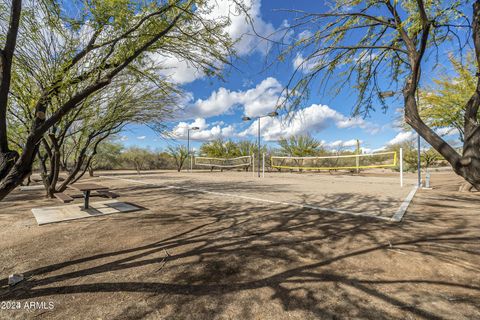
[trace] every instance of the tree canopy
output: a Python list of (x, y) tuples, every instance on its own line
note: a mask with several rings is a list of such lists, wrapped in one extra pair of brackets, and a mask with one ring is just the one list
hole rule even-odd
[(291, 156), (295, 157), (312, 156), (317, 155), (323, 151), (321, 142), (314, 138), (308, 135), (301, 135), (297, 136), (291, 136), (287, 138), (283, 138), (278, 141), (279, 147), (279, 152), (283, 155)]
[(449, 59), (454, 69), (455, 74), (451, 76), (444, 74), (437, 79), (433, 79), (433, 84), (420, 91), (420, 97), (419, 112), (422, 119), (432, 127), (439, 129), (456, 129), (462, 142), (464, 141), (464, 126), (465, 110), (466, 104), (476, 90), (475, 62), (472, 55), (467, 56), (466, 64), (462, 64), (456, 56), (450, 55)]
[(402, 1), (382, 0), (336, 0), (323, 12), (309, 12), (292, 10), (297, 17), (291, 27), (295, 30), (308, 30), (303, 37), (286, 48), (279, 59), (283, 59), (290, 54), (295, 54), (299, 61), (280, 101), (287, 110), (298, 108), (308, 95), (315, 79), (319, 80), (319, 87), (336, 91), (346, 88), (354, 88), (357, 93), (357, 100), (352, 113), (367, 115), (374, 110), (377, 103), (387, 109), (389, 96), (403, 96), (404, 120), (450, 163), (455, 172), (480, 190), (480, 125), (478, 121), (478, 112), (480, 105), (480, 82), (475, 79), (475, 89), (465, 105), (465, 113), (463, 125), (464, 140), (463, 151), (461, 155), (438, 134), (433, 127), (423, 120), (419, 112), (418, 102), (419, 90), (427, 65), (426, 60), (433, 61), (434, 67), (441, 58), (443, 50), (449, 46), (454, 48), (454, 52), (461, 54), (469, 44), (475, 48), (475, 74), (479, 74), (478, 63), (480, 59), (480, 1), (437, 1), (415, 0)]
[[(221, 75), (224, 65), (230, 63), (230, 59), (234, 54), (232, 47), (233, 43), (225, 30), (229, 23), (228, 17), (211, 17), (212, 8), (205, 0), (111, 1), (75, 1), (67, 10), (64, 3), (38, 0), (23, 3), (19, 0), (12, 0), (11, 4), (3, 4), (0, 24), (5, 31), (0, 39), (2, 63), (0, 78), (0, 200), (16, 187), (30, 172), (41, 141), (54, 128), (84, 107), (85, 101), (113, 84), (127, 80), (137, 82), (139, 78), (147, 78), (154, 82), (162, 81), (161, 72), (165, 58), (170, 57), (185, 61), (207, 76)], [(12, 138), (13, 134), (7, 128), (7, 113), (16, 115), (22, 108), (22, 118), (14, 119), (12, 126), (24, 127), (20, 137)], [(17, 79), (19, 83), (11, 88), (20, 90), (23, 80), (35, 89), (29, 93), (23, 92), (18, 98), (8, 99), (16, 93), (10, 88), (13, 79)], [(9, 143), (15, 139), (15, 148), (10, 148)]]

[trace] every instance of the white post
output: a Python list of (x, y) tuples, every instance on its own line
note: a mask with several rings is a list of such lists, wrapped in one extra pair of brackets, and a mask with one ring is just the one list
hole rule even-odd
[(253, 152), (252, 157), (252, 176), (255, 177), (255, 155)]
[(359, 166), (360, 162), (359, 160), (360, 160), (359, 156), (360, 152), (360, 142), (357, 138), (356, 143), (357, 143), (356, 156), (356, 173), (359, 174), (360, 172)]
[(265, 174), (265, 153), (263, 153), (262, 156), (262, 178), (264, 178)]
[(400, 186), (403, 187), (403, 150), (404, 149), (400, 148), (399, 153), (400, 172)]
[(190, 172), (194, 171), (193, 170), (193, 157), (191, 153), (190, 155)]

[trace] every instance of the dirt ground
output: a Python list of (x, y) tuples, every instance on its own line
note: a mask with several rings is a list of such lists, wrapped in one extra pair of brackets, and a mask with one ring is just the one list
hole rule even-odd
[[(456, 192), (461, 180), (450, 172), (432, 172), (432, 190), (418, 190), (401, 223), (389, 222), (375, 218), (333, 213), (272, 202), (258, 201), (247, 197), (286, 202), (303, 202), (355, 211), (376, 206), (385, 217), (401, 201), (415, 180), (413, 175), (407, 176), (405, 191), (398, 191), (397, 176), (374, 175), (330, 177), (313, 173), (266, 177), (263, 181), (244, 183), (249, 179), (229, 177), (231, 183), (222, 183), (222, 175), (214, 173), (176, 174), (169, 172), (146, 173), (140, 177), (117, 172), (89, 180), (110, 186), (121, 195), (120, 200), (144, 207), (142, 211), (104, 216), (38, 226), (30, 210), (34, 207), (57, 205), (56, 201), (45, 199), (41, 191), (16, 191), (0, 204), (0, 319), (347, 319), (480, 319), (480, 194)], [(172, 185), (198, 188), (244, 196), (240, 198), (167, 187)], [(12, 273), (24, 273), (27, 280), (11, 288), (7, 287), (7, 276)], [(336, 178), (352, 186), (339, 188)]]
[(331, 174), (327, 172), (317, 173), (308, 172), (298, 173), (280, 172), (265, 173), (265, 177), (259, 179), (256, 173), (228, 171), (224, 172), (204, 170), (191, 172), (155, 171), (144, 173), (139, 176), (128, 172), (111, 172), (104, 174), (110, 177), (117, 178), (117, 182), (126, 185), (136, 184), (180, 188), (191, 191), (202, 191), (218, 193), (222, 199), (241, 198), (245, 200), (256, 200), (265, 202), (294, 204), (312, 206), (317, 208), (334, 209), (359, 214), (366, 214), (385, 218), (389, 218), (393, 216), (416, 183), (416, 177), (412, 174), (406, 174), (404, 178), (404, 188), (400, 187), (399, 173), (393, 173), (389, 170), (378, 169), (377, 171), (352, 175), (343, 173)]

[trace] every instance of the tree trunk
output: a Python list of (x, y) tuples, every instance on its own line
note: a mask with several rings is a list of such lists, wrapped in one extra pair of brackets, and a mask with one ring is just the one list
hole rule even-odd
[(30, 136), (27, 140), (23, 151), (21, 155), (17, 160), (8, 173), (5, 178), (0, 181), (0, 201), (5, 198), (8, 194), (23, 182), (31, 173), (32, 168), (35, 157), (38, 151), (38, 143), (36, 143), (34, 137)]
[(459, 162), (460, 166), (454, 171), (461, 176), (478, 190), (480, 190), (480, 133), (478, 127), (469, 137), (465, 137), (463, 149), (463, 153), (462, 158)]
[[(55, 193), (57, 192), (57, 185), (59, 177), (61, 156), (60, 148), (57, 140), (54, 134), (49, 134), (50, 138), (51, 146), (44, 137), (42, 140), (46, 154), (44, 158), (39, 155), (41, 165), (42, 175), (42, 179), (46, 189), (46, 197), (53, 198)], [(49, 169), (47, 168), (46, 161), (49, 157)]]
[(465, 182), (461, 184), (458, 191), (461, 192), (473, 192), (478, 190), (471, 184), (467, 181), (465, 181)]
[(69, 173), (65, 180), (62, 183), (58, 189), (59, 192), (63, 192), (73, 180), (73, 183), (79, 179), (76, 179), (77, 174), (79, 173), (81, 169), (85, 159), (85, 155), (82, 151), (81, 154), (77, 159), (73, 168)]
[(19, 156), (17, 152), (8, 150), (9, 151), (4, 152), (0, 152), (0, 181), (5, 177), (6, 177), (9, 172), (17, 160)]
[[(49, 198), (53, 198), (55, 193), (57, 192), (57, 185), (59, 177), (60, 169), (60, 157), (61, 159), (60, 149), (56, 141), (52, 137), (52, 143), (54, 147), (50, 165), (49, 186), (47, 190), (47, 195)], [(62, 190), (58, 192), (63, 192), (63, 190)]]
[(136, 161), (135, 163), (135, 168), (137, 172), (137, 175), (140, 175), (140, 167), (138, 163)]
[(90, 177), (94, 177), (94, 170), (92, 166), (88, 166), (88, 170), (89, 174)]
[[(11, 2), (10, 13), (10, 17), (4, 45), (3, 49), (0, 48), (0, 182), (7, 176), (17, 160), (19, 156), (17, 152), (10, 150), (8, 146), (7, 125), (6, 117), (11, 80), (11, 72), (13, 61), (14, 52), (16, 45), (22, 7), (22, 0), (14, 0)], [(19, 181), (23, 183), (23, 178)]]

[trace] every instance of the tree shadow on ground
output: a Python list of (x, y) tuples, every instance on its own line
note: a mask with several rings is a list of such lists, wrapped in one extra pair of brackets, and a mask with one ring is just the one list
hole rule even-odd
[[(366, 217), (358, 217), (279, 205), (238, 202), (228, 199), (214, 201), (206, 196), (197, 195), (191, 200), (177, 190), (164, 189), (145, 202), (154, 213), (141, 216), (118, 216), (114, 222), (127, 225), (134, 220), (140, 225), (161, 227), (170, 224), (183, 225), (183, 230), (158, 241), (47, 265), (25, 272), (27, 281), (11, 289), (6, 287), (7, 279), (1, 279), (1, 300), (18, 299), (30, 299), (55, 295), (109, 292), (134, 292), (151, 294), (157, 298), (152, 300), (149, 310), (127, 309), (134, 317), (143, 316), (168, 304), (174, 307), (165, 318), (186, 317), (194, 310), (207, 318), (221, 315), (229, 304), (236, 303), (236, 296), (249, 292), (249, 300), (271, 301), (279, 303), (284, 311), (301, 311), (315, 317), (335, 318), (341, 315), (348, 317), (386, 319), (403, 317), (407, 314), (416, 318), (439, 319), (444, 315), (429, 306), (429, 299), (438, 299), (431, 291), (439, 293), (462, 291), (463, 303), (480, 312), (480, 307), (473, 297), (480, 295), (480, 286), (466, 278), (448, 279), (439, 274), (413, 269), (407, 264), (395, 271), (395, 264), (401, 263), (395, 250), (411, 255), (434, 268), (435, 264), (458, 262), (460, 258), (466, 261), (474, 261), (478, 256), (479, 237), (470, 233), (471, 221), (460, 216), (454, 221), (440, 215), (433, 218), (417, 216), (415, 222), (448, 223), (448, 228), (426, 230), (417, 228), (414, 223), (390, 223)], [(154, 207), (156, 202), (174, 207), (175, 211), (167, 213)], [(145, 272), (143, 279), (127, 281), (129, 272)], [(347, 197), (360, 205), (369, 199), (350, 193)], [(254, 316), (254, 308), (245, 308), (241, 317), (250, 318)], [(344, 201), (345, 195), (326, 200), (333, 204)], [(139, 196), (143, 190), (158, 190), (150, 186), (135, 189)], [(463, 267), (467, 273), (472, 271), (472, 265), (466, 263)], [(454, 266), (462, 268), (461, 263)]]

